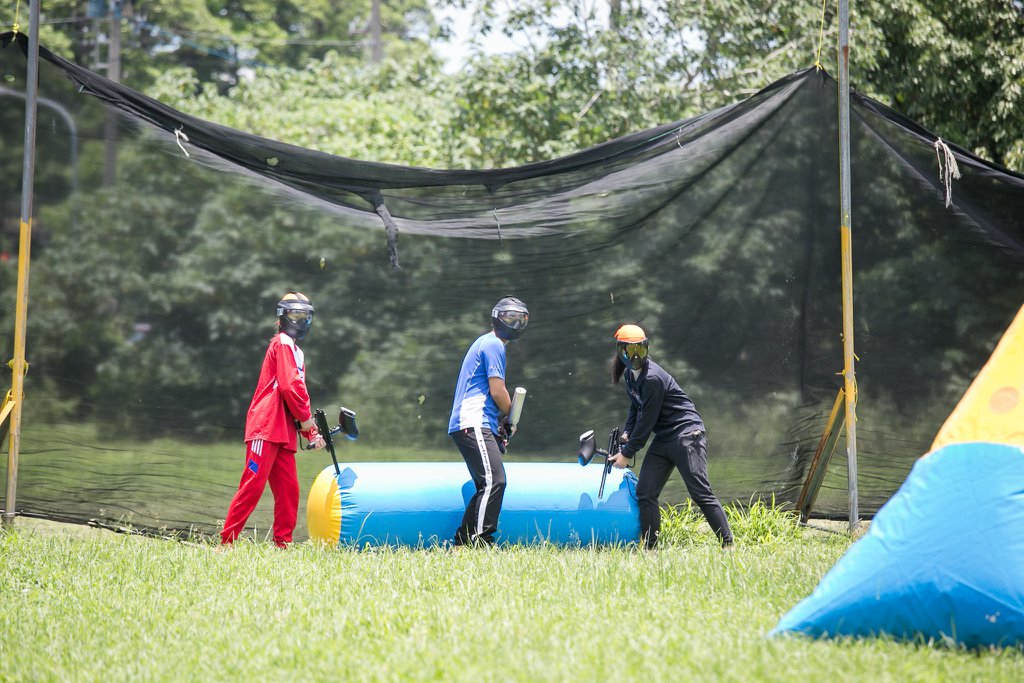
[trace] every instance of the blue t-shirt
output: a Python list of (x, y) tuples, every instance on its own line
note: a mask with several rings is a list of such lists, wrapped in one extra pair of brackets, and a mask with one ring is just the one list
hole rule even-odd
[(449, 424), (449, 433), (472, 427), (488, 428), (495, 433), (499, 430), (497, 421), (499, 412), (497, 405), (490, 394), (489, 379), (493, 377), (505, 379), (506, 359), (505, 344), (492, 332), (488, 332), (477, 339), (472, 345), (465, 356), (457, 383), (452, 411)]

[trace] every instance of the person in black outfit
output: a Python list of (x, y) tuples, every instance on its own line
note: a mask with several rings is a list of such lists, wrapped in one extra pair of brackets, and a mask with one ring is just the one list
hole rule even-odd
[(654, 438), (642, 464), (636, 489), (639, 507), (641, 540), (649, 550), (656, 546), (660, 529), (660, 509), (658, 499), (674, 467), (680, 472), (690, 496), (699, 507), (724, 548), (732, 548), (733, 537), (721, 504), (712, 491), (707, 474), (707, 442), (705, 426), (693, 403), (671, 375), (648, 357), (649, 342), (643, 330), (635, 325), (624, 325), (616, 332), (617, 352), (613, 369), (614, 384), (625, 374), (630, 407), (621, 438), (621, 452), (609, 458), (614, 467), (623, 468), (644, 446), (653, 432)]

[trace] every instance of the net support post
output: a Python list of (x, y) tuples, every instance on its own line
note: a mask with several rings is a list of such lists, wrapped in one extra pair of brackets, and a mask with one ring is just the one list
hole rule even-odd
[(852, 236), (850, 173), (849, 60), (850, 55), (849, 32), (849, 0), (839, 0), (839, 112), (841, 211), (842, 291), (844, 370), (845, 410), (849, 503), (849, 531), (852, 537), (856, 532), (859, 524), (859, 507), (857, 479), (856, 392), (853, 315)]
[(828, 469), (829, 463), (837, 445), (844, 421), (843, 415), (845, 394), (844, 389), (840, 387), (813, 458), (797, 503), (797, 508), (801, 524), (806, 524), (809, 520), (812, 509)]
[(40, 2), (32, 2), (30, 6), (27, 65), (24, 142), (17, 287), (16, 294), (14, 351), (11, 363), (12, 375), (10, 430), (6, 491), (2, 521), (4, 526), (12, 526), (16, 515), (16, 498), (25, 374), (27, 367), (25, 351), (32, 221), (39, 63), (39, 28)]

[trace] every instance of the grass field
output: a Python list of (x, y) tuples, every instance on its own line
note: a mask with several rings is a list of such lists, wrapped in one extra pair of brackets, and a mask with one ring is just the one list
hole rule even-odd
[(268, 543), (246, 541), (220, 554), (208, 542), (186, 543), (19, 519), (13, 531), (0, 531), (0, 681), (452, 680), (525, 681), (1024, 681), (1024, 654), (1018, 650), (968, 652), (942, 646), (904, 644), (881, 639), (836, 642), (764, 637), (781, 615), (807, 594), (850, 545), (845, 535), (796, 528), (791, 516), (757, 505), (749, 511), (728, 510), (739, 543), (734, 553), (721, 552), (692, 510), (683, 509), (666, 520), (666, 542), (655, 554), (628, 548), (517, 547), (489, 550), (339, 550), (303, 543), (281, 552)]

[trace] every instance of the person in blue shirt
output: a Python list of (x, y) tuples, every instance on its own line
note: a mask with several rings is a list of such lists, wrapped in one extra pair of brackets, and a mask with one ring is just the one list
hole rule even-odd
[(510, 296), (501, 299), (491, 311), (492, 329), (475, 340), (464, 358), (456, 387), (448, 431), (459, 450), (470, 472), (476, 491), (468, 503), (461, 523), (455, 534), (454, 545), (458, 547), (470, 544), (493, 544), (506, 483), (502, 457), (511, 429), (504, 420), (511, 408), (511, 398), (505, 383), (506, 357), (506, 344), (520, 335), (529, 323), (529, 312), (524, 302)]
[(644, 331), (637, 325), (622, 325), (615, 334), (617, 350), (613, 371), (613, 382), (617, 384), (624, 373), (630, 406), (626, 422), (621, 434), (621, 452), (608, 459), (613, 466), (622, 468), (642, 449), (653, 433), (654, 439), (644, 458), (636, 488), (640, 519), (641, 540), (649, 550), (656, 547), (660, 526), (660, 509), (658, 499), (673, 469), (679, 470), (691, 498), (700, 509), (725, 549), (733, 548), (733, 536), (721, 504), (712, 491), (707, 472), (707, 439), (705, 425), (694, 404), (672, 376), (648, 357), (649, 342)]

